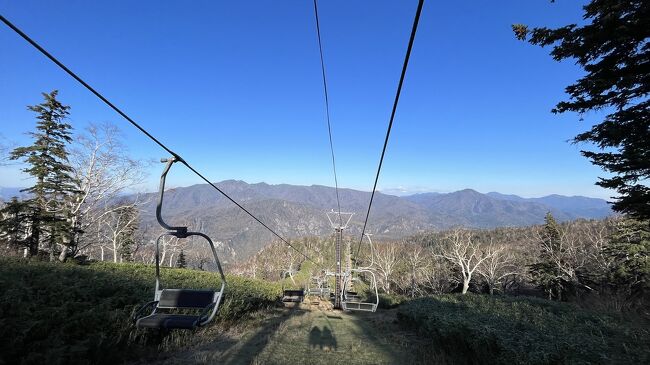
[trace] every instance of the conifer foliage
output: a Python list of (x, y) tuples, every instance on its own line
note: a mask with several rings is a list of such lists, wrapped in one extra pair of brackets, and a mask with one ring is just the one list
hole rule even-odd
[(563, 294), (569, 284), (564, 277), (561, 268), (561, 264), (565, 249), (562, 244), (560, 229), (558, 224), (550, 212), (545, 216), (545, 223), (540, 243), (542, 248), (540, 255), (540, 261), (530, 266), (530, 272), (533, 282), (546, 292), (549, 299), (562, 299)]
[(628, 301), (639, 301), (643, 302), (650, 291), (650, 225), (646, 222), (630, 219), (626, 219), (619, 222), (608, 247), (605, 249), (612, 261), (611, 269), (604, 281), (610, 286), (612, 292), (617, 292)]
[(183, 250), (182, 249), (177, 260), (177, 262), (176, 266), (179, 268), (186, 268), (187, 266), (186, 258)]
[(31, 217), (27, 204), (16, 197), (13, 197), (0, 211), (0, 217), (4, 217), (0, 221), (0, 238), (8, 244), (15, 247), (28, 246), (29, 242), (24, 238), (28, 236), (28, 230), (30, 225)]
[[(71, 225), (70, 213), (65, 202), (75, 194), (77, 185), (72, 176), (72, 169), (69, 164), (67, 146), (72, 142), (71, 127), (66, 121), (70, 107), (62, 104), (57, 98), (58, 91), (54, 90), (50, 93), (43, 93), (44, 102), (27, 108), (36, 113), (37, 123), (35, 132), (29, 133), (33, 140), (33, 145), (15, 148), (11, 153), (10, 159), (23, 161), (27, 166), (22, 170), (34, 178), (34, 185), (23, 190), (30, 197), (22, 202), (12, 201), (6, 209), (10, 209), (14, 217), (26, 215), (29, 219), (28, 235), (25, 242), (31, 256), (37, 254), (40, 246), (46, 247), (52, 260), (55, 256), (55, 252), (66, 249), (74, 237), (74, 229)], [(4, 224), (13, 224), (13, 230), (23, 229), (10, 221)]]
[(517, 38), (541, 46), (553, 46), (551, 54), (556, 61), (571, 59), (584, 69), (585, 75), (573, 84), (565, 88), (570, 100), (561, 102), (553, 109), (553, 113), (576, 112), (583, 115), (591, 111), (604, 111), (608, 114), (590, 130), (575, 136), (574, 143), (588, 142), (596, 146), (597, 150), (583, 150), (582, 154), (614, 176), (599, 179), (596, 184), (606, 188), (614, 189), (620, 194), (613, 206), (615, 210), (643, 220), (650, 218), (650, 145), (650, 65), (650, 2), (646, 0), (623, 1), (619, 0), (591, 0), (584, 8), (584, 25), (571, 24), (555, 29), (542, 27), (529, 30), (526, 25), (518, 24), (512, 25)]

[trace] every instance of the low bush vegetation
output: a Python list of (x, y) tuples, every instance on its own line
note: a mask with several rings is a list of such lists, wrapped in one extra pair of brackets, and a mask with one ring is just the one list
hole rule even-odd
[(394, 294), (379, 293), (379, 308), (386, 309), (390, 309), (394, 308), (398, 306), (405, 301), (405, 297), (400, 295)]
[(400, 321), (417, 329), (419, 333), (432, 339), (435, 345), (449, 352), (458, 352), (466, 354), (469, 362), (505, 364), (581, 364), (650, 363), (649, 329), (646, 323), (632, 323), (617, 316), (584, 311), (572, 305), (533, 298), (495, 297), (480, 295), (454, 295), (450, 294), (416, 299), (402, 304), (398, 309), (398, 317)]
[[(0, 258), (0, 336), (3, 340), (0, 346), (0, 363), (53, 364), (85, 363), (100, 364), (112, 364), (121, 362), (158, 345), (143, 331), (135, 330), (130, 319), (134, 309), (141, 304), (153, 299), (155, 267), (133, 264), (94, 263), (89, 265), (55, 264), (30, 260)], [(260, 281), (229, 276), (223, 304), (216, 319), (223, 323), (244, 317), (246, 313), (270, 307), (277, 302), (280, 290), (277, 285)], [(220, 285), (218, 275), (213, 273), (180, 269), (163, 268), (161, 272), (164, 287), (208, 288)]]

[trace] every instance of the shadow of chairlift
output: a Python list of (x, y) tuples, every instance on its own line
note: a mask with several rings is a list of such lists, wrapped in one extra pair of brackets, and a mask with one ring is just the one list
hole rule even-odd
[[(222, 299), (226, 283), (225, 277), (212, 240), (206, 234), (199, 232), (188, 232), (187, 227), (174, 227), (165, 223), (161, 214), (166, 176), (172, 165), (181, 159), (176, 157), (160, 160), (166, 165), (161, 177), (159, 191), (159, 199), (156, 209), (156, 217), (159, 224), (169, 231), (160, 235), (156, 241), (156, 251), (155, 255), (156, 273), (154, 300), (142, 305), (133, 316), (133, 321), (138, 328), (147, 329), (193, 329), (206, 325), (214, 319)], [(159, 243), (162, 237), (171, 236), (183, 239), (194, 236), (198, 236), (204, 238), (210, 246), (221, 280), (220, 290), (202, 289), (165, 289), (161, 287), (160, 276)]]
[[(369, 234), (363, 234), (368, 240), (371, 252), (371, 262), (369, 266), (363, 267), (359, 267), (355, 269), (350, 269), (350, 271), (343, 280), (344, 284), (341, 296), (342, 296), (341, 301), (342, 309), (346, 311), (354, 311), (375, 312), (379, 303), (378, 288), (375, 273), (370, 269), (374, 264), (374, 248)], [(361, 274), (369, 274), (371, 279), (371, 290), (374, 289), (375, 295), (375, 302), (363, 302), (357, 292), (347, 290), (348, 283), (355, 281), (360, 281), (358, 276)]]

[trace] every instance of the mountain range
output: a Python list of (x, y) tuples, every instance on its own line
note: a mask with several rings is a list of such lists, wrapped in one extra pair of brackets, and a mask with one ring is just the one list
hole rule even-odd
[[(581, 218), (600, 219), (612, 214), (610, 206), (605, 200), (578, 196), (551, 195), (539, 198), (525, 198), (493, 192), (485, 194), (469, 189), (448, 193), (424, 193), (401, 197), (376, 192), (367, 229), (379, 239), (396, 239), (424, 231), (445, 229), (455, 226), (463, 226), (475, 228), (490, 228), (502, 226), (524, 226), (542, 223), (547, 212), (551, 212), (559, 222)], [(227, 261), (243, 259), (256, 252), (276, 237), (206, 183), (187, 187), (168, 189), (165, 194), (163, 214), (170, 223), (188, 225), (190, 229), (201, 230), (220, 242), (219, 246)], [(264, 183), (249, 184), (243, 181), (227, 180), (215, 184), (285, 238), (296, 238), (302, 236), (327, 236), (333, 232), (325, 213), (337, 207), (335, 188), (317, 185), (299, 186), (285, 184), (271, 185)], [(350, 235), (360, 235), (371, 193), (349, 189), (339, 189), (342, 211), (355, 213), (347, 230)], [(155, 233), (160, 230), (154, 216), (158, 193), (150, 193), (143, 196), (146, 203), (142, 207), (142, 226)], [(5, 200), (18, 193), (19, 188), (0, 188), (0, 196)]]
[[(611, 207), (605, 200), (578, 196), (551, 195), (539, 198), (525, 198), (493, 192), (485, 194), (469, 189), (448, 193), (425, 193), (400, 197), (377, 192), (375, 196), (367, 230), (380, 239), (395, 239), (430, 230), (439, 230), (457, 226), (477, 228), (490, 228), (502, 226), (523, 226), (543, 223), (546, 212), (551, 212), (559, 222), (578, 218), (599, 219), (612, 215)], [(333, 231), (324, 213), (337, 208), (335, 188), (323, 186), (270, 185), (265, 183), (248, 184), (242, 181), (228, 180), (215, 184), (285, 238), (296, 238), (302, 236), (328, 236)], [(195, 229), (201, 229), (221, 243), (221, 251), (235, 260), (245, 258), (257, 251), (276, 237), (207, 184), (188, 186), (166, 190), (163, 211), (169, 222), (186, 224)], [(350, 235), (360, 235), (371, 193), (349, 189), (339, 189), (342, 211), (355, 213), (347, 230)], [(157, 194), (152, 193), (145, 196), (148, 201), (143, 207), (142, 221), (144, 225), (157, 230), (154, 216)]]

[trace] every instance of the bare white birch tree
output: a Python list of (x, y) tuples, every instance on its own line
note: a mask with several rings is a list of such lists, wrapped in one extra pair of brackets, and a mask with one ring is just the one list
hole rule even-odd
[(379, 275), (379, 284), (383, 291), (390, 295), (391, 291), (391, 284), (400, 259), (398, 247), (396, 243), (383, 243), (381, 244), (376, 244), (375, 249), (375, 267)]
[(445, 238), (446, 244), (438, 255), (448, 260), (459, 268), (462, 275), (462, 294), (466, 294), (473, 275), (481, 264), (493, 254), (483, 249), (478, 241), (474, 239), (471, 231), (461, 228), (457, 228), (450, 231)]
[[(78, 232), (84, 232), (107, 216), (124, 207), (115, 203), (121, 195), (142, 183), (145, 177), (144, 164), (129, 157), (127, 148), (120, 142), (121, 136), (117, 127), (111, 124), (91, 124), (82, 135), (76, 137), (74, 146), (70, 154), (70, 162), (74, 172), (74, 177), (78, 182), (78, 188), (80, 192), (75, 199), (69, 202), (73, 220), (72, 224)], [(95, 237), (78, 234), (68, 250), (64, 249), (60, 258), (64, 259), (66, 255), (74, 255), (78, 252), (92, 245)], [(134, 203), (123, 200), (127, 206)]]
[(514, 254), (504, 245), (497, 245), (492, 242), (489, 243), (485, 249), (485, 260), (480, 263), (477, 268), (478, 273), (483, 277), (488, 286), (490, 295), (493, 295), (495, 290), (502, 286), (504, 280), (509, 277), (517, 274), (518, 272), (517, 268), (514, 263)]

